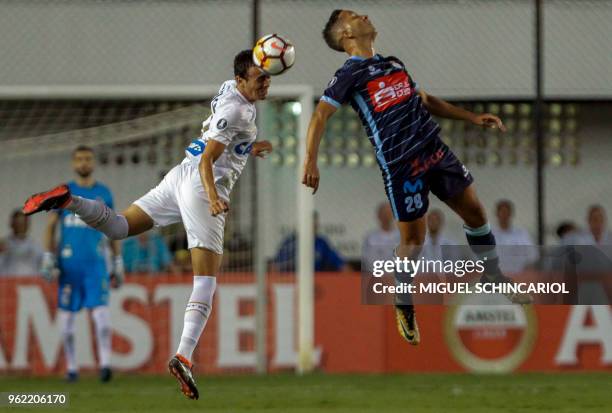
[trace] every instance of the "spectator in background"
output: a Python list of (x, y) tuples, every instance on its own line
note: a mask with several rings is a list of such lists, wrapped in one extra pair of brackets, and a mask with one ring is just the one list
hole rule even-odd
[(12, 212), (10, 219), (10, 224), (11, 234), (6, 239), (0, 240), (0, 275), (18, 276), (39, 275), (43, 252), (42, 247), (33, 240), (28, 237), (29, 223), (29, 217), (25, 216), (21, 211), (17, 209)]
[(517, 273), (523, 270), (529, 264), (535, 261), (539, 255), (527, 230), (513, 225), (514, 205), (510, 200), (502, 199), (497, 202), (496, 207), (496, 211), (497, 225), (492, 228), (493, 235), (494, 235), (498, 246), (499, 262), (501, 270), (506, 273)]
[(589, 244), (596, 245), (608, 245), (612, 244), (612, 233), (607, 228), (607, 221), (606, 212), (602, 205), (592, 205), (588, 208), (587, 217), (587, 221), (589, 229), (588, 233), (584, 234), (585, 240), (589, 240)]
[[(319, 214), (315, 212), (313, 218), (315, 241), (314, 249), (315, 257), (315, 271), (342, 271), (348, 268), (340, 254), (336, 252), (326, 238), (319, 233)], [(272, 265), (272, 269), (276, 271), (287, 272), (293, 272), (296, 268), (296, 253), (298, 245), (296, 233), (294, 232), (283, 240), (273, 261)]]
[(252, 244), (243, 234), (235, 230), (231, 232), (231, 236), (225, 238), (224, 247), (225, 252), (224, 254), (222, 267), (227, 271), (252, 271), (253, 259), (252, 255), (253, 251)]
[(394, 256), (394, 249), (399, 243), (400, 232), (395, 226), (391, 208), (388, 202), (381, 202), (377, 209), (378, 229), (371, 231), (365, 236), (362, 247), (362, 271), (371, 271), (374, 260), (392, 260)]
[(461, 255), (459, 249), (461, 247), (451, 248), (442, 248), (442, 246), (452, 246), (458, 244), (444, 234), (444, 227), (445, 219), (444, 215), (440, 209), (432, 209), (427, 214), (426, 220), (427, 224), (427, 231), (424, 243), (424, 247), (421, 254), (425, 259), (432, 260), (460, 259)]
[(578, 227), (576, 225), (573, 221), (562, 221), (557, 227), (555, 232), (561, 245), (567, 245), (571, 244), (572, 239), (578, 231)]
[(172, 267), (173, 271), (177, 273), (192, 273), (193, 267), (192, 269), (191, 255), (188, 248), (187, 236), (183, 225), (179, 223), (169, 228), (171, 235), (166, 238), (168, 241), (168, 246), (173, 260)]
[(146, 232), (137, 236), (126, 239), (123, 243), (123, 256), (126, 272), (134, 272), (153, 273), (166, 272), (171, 270), (172, 262), (172, 257), (168, 248), (160, 235), (153, 232)]

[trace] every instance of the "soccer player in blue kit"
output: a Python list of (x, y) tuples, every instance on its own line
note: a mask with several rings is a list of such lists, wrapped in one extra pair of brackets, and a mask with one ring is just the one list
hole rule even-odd
[[(381, 170), (387, 195), (400, 231), (400, 243), (395, 250), (397, 257), (414, 257), (419, 253), (426, 234), (425, 214), (428, 207), (428, 195), (430, 191), (445, 203), (463, 219), (467, 240), (478, 257), (486, 257), (484, 274), (480, 282), (512, 282), (500, 272), (495, 247), (495, 240), (487, 220), (485, 209), (477, 197), (471, 174), (439, 137), (440, 128), (431, 115), (470, 122), (475, 125), (505, 130), (502, 120), (491, 114), (476, 114), (428, 94), (418, 86), (408, 73), (402, 61), (392, 56), (385, 57), (374, 52), (374, 44), (377, 34), (375, 27), (366, 15), (361, 15), (349, 10), (334, 10), (322, 33), (328, 46), (334, 50), (347, 53), (350, 57), (331, 79), (313, 114), (307, 133), (307, 149), (302, 182), (316, 192), (320, 182), (317, 160), (319, 146), (327, 121), (341, 105), (349, 103), (357, 113), (375, 150), (377, 160)], [(414, 308), (409, 297), (396, 302), (396, 313), (398, 330), (402, 337), (414, 346), (420, 343), (420, 336)], [(532, 297), (516, 293), (509, 298), (516, 303), (528, 303)]]
[[(73, 381), (78, 380), (78, 369), (75, 346), (75, 315), (83, 308), (89, 309), (94, 322), (101, 381), (106, 382), (112, 378), (112, 372), (110, 367), (111, 335), (110, 314), (108, 304), (111, 281), (117, 288), (123, 279), (124, 274), (119, 242), (111, 240), (111, 248), (113, 255), (111, 272), (107, 267), (107, 238), (101, 233), (89, 227), (71, 211), (62, 208), (49, 214), (45, 237), (46, 251), (43, 258), (42, 273), (49, 281), (58, 275), (58, 315), (61, 327), (67, 368), (66, 380)], [(90, 199), (98, 199), (105, 203), (109, 208), (113, 208), (113, 201), (110, 189), (93, 179), (94, 163), (94, 151), (86, 146), (79, 146), (72, 153), (72, 165), (77, 179), (68, 183), (71, 193)], [(60, 228), (59, 241), (56, 246), (56, 229), (59, 223)]]

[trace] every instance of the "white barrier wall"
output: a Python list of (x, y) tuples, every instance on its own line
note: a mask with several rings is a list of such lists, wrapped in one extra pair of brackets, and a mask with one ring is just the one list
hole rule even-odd
[[(35, 1), (22, 2), (2, 0), (0, 4), (0, 47), (4, 61), (0, 68), (0, 86), (61, 84), (96, 85), (146, 84), (155, 85), (217, 84), (231, 75), (232, 58), (238, 50), (251, 47), (251, 0), (153, 2)], [(379, 29), (377, 51), (401, 57), (421, 86), (435, 94), (449, 97), (532, 96), (534, 92), (534, 62), (533, 1), (524, 0), (484, 1), (382, 1), (348, 1), (340, 6), (368, 14)], [(612, 1), (553, 1), (544, 1), (545, 91), (550, 96), (612, 96), (612, 55), (608, 41), (612, 36)], [(283, 84), (311, 84), (318, 94), (345, 59), (342, 55), (327, 48), (321, 37), (321, 30), (335, 5), (322, 1), (293, 1), (261, 0), (261, 33), (279, 32), (289, 37), (297, 47), (297, 62), (294, 70), (274, 81)]]

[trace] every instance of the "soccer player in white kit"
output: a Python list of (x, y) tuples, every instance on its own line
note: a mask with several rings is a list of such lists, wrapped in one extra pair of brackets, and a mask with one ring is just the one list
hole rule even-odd
[(66, 185), (61, 185), (46, 192), (33, 195), (24, 203), (23, 212), (28, 215), (41, 211), (60, 208), (72, 211), (90, 226), (106, 234), (110, 239), (117, 240), (139, 234), (150, 229), (155, 225), (163, 226), (182, 221), (187, 234), (194, 272), (193, 289), (185, 312), (183, 332), (176, 354), (169, 362), (169, 371), (179, 380), (183, 394), (192, 399), (198, 399), (199, 394), (191, 372), (193, 352), (210, 315), (216, 284), (216, 276), (222, 259), (225, 216), (229, 208), (229, 198), (231, 190), (246, 164), (249, 154), (262, 157), (273, 149), (269, 141), (255, 141), (257, 130), (255, 124), (256, 111), (254, 101), (266, 99), (271, 78), (253, 64), (251, 50), (243, 50), (234, 59), (234, 80), (225, 81), (211, 103), (212, 115), (203, 124), (209, 128), (186, 149), (186, 157), (182, 163), (171, 169), (159, 184), (120, 214), (116, 213), (100, 201), (87, 199), (72, 195)]

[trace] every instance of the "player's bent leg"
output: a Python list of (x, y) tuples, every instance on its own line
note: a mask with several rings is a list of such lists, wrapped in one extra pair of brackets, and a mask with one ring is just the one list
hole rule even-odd
[(482, 204), (478, 198), (473, 184), (472, 184), (456, 195), (446, 200), (445, 203), (464, 220), (464, 228), (467, 240), (472, 250), (476, 256), (484, 260), (484, 277), (492, 280), (496, 279), (502, 275), (499, 266), (499, 260), (497, 256), (496, 243), (495, 238), (488, 223), (485, 210)]
[(142, 208), (135, 204), (131, 204), (127, 209), (125, 209), (122, 213), (126, 220), (128, 225), (128, 232), (127, 237), (132, 236), (140, 234), (149, 230), (154, 227), (154, 221)]
[[(421, 217), (409, 222), (398, 222), (398, 226), (400, 233), (400, 244), (396, 249), (396, 256), (400, 258), (412, 258), (419, 254), (425, 239), (426, 229), (426, 222), (424, 217)], [(420, 342), (420, 334), (416, 317), (416, 312), (409, 295), (398, 297), (395, 310), (398, 332), (406, 341), (412, 345), (418, 345)]]
[(71, 211), (78, 215), (86, 224), (93, 228), (102, 232), (111, 239), (116, 240), (124, 239), (128, 236), (129, 226), (127, 219), (123, 215), (119, 215), (102, 201), (87, 199), (71, 194), (67, 185), (61, 185), (48, 191), (32, 195), (26, 201), (22, 209), (25, 215), (30, 215), (42, 211), (60, 208), (66, 209)]
[(461, 217), (465, 225), (472, 228), (477, 228), (487, 224), (486, 210), (480, 201), (477, 195), (474, 184), (471, 184), (458, 194), (444, 201), (451, 209)]
[[(475, 187), (472, 183), (464, 190), (458, 194), (444, 201), (444, 202), (464, 220), (464, 228), (469, 245), (476, 256), (483, 259), (484, 273), (479, 282), (512, 282), (512, 280), (502, 274), (499, 264), (495, 238), (488, 223), (485, 210), (476, 193)], [(513, 294), (507, 296), (513, 303), (522, 304), (527, 304), (533, 301), (532, 297), (527, 294)]]
[(216, 275), (221, 263), (222, 255), (204, 248), (191, 248), (191, 253), (194, 272), (194, 283), (192, 292), (185, 312), (183, 329), (179, 345), (176, 354), (169, 362), (169, 371), (180, 383), (183, 394), (187, 397), (193, 399), (199, 399), (199, 393), (192, 372), (193, 365), (192, 360), (193, 352), (205, 327), (212, 310), (213, 299), (216, 288)]

